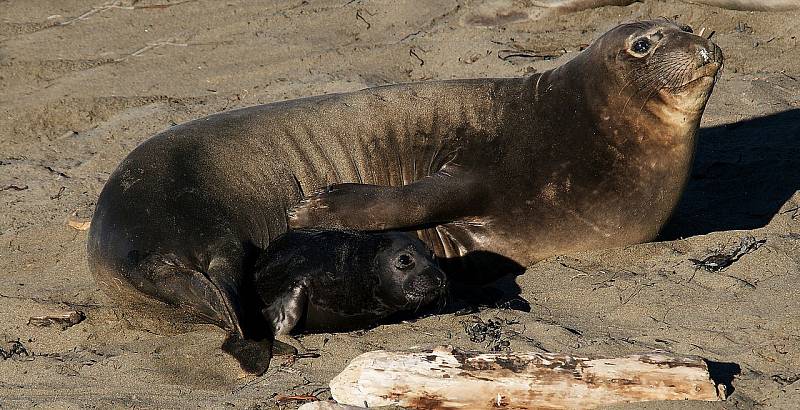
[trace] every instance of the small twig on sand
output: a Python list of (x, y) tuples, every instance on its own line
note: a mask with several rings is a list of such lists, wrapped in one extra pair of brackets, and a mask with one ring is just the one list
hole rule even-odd
[(793, 220), (797, 218), (800, 214), (800, 206), (796, 206), (796, 207), (791, 208), (782, 212), (779, 213), (781, 214), (785, 214), (792, 213), (792, 215), (790, 216)]
[(28, 189), (30, 187), (27, 185), (21, 185), (11, 184), (9, 185), (5, 185), (1, 187), (0, 186), (0, 191), (12, 190), (15, 191), (20, 191)]
[(56, 194), (50, 196), (51, 201), (52, 200), (56, 199), (60, 199), (66, 188), (65, 186), (61, 186), (59, 190)]
[(366, 29), (370, 29), (371, 28), (371, 24), (365, 19), (361, 13), (362, 10), (360, 9), (356, 11), (356, 17), (357, 19), (362, 21), (363, 22), (367, 25)]
[(102, 305), (93, 303), (82, 303), (65, 301), (42, 298), (31, 297), (23, 296), (19, 296), (0, 294), (0, 298), (4, 298), (16, 300), (32, 301), (36, 303), (43, 304), (48, 304), (63, 305), (72, 308), (79, 307), (92, 309), (93, 308), (113, 308), (113, 306)]
[(148, 51), (164, 46), (170, 46), (185, 47), (189, 45), (186, 43), (178, 43), (175, 39), (171, 38), (170, 39), (162, 40), (152, 43), (148, 43), (144, 46), (130, 54), (120, 58), (114, 60), (114, 62), (120, 62), (125, 60), (131, 57), (136, 57), (141, 55)]
[(72, 19), (60, 23), (57, 25), (62, 26), (69, 25), (79, 21), (85, 20), (95, 14), (111, 9), (121, 9), (132, 10), (135, 8), (132, 6), (121, 6), (121, 0), (117, 0), (100, 6), (95, 6), (90, 10)]
[(279, 402), (296, 401), (316, 401), (320, 400), (315, 396), (309, 395), (279, 395), (275, 397), (275, 401)]
[(51, 166), (44, 166), (45, 169), (52, 173), (64, 178), (70, 178), (66, 173), (59, 171), (55, 169)]
[(76, 17), (66, 21), (58, 23), (57, 26), (64, 26), (76, 23), (76, 22), (85, 20), (98, 13), (113, 9), (129, 10), (146, 9), (164, 9), (197, 0), (186, 0), (178, 2), (166, 4), (162, 4), (140, 5), (136, 6), (132, 5), (122, 5), (122, 0), (114, 0), (116, 1), (109, 2), (99, 6), (95, 6), (91, 9)]
[(197, 1), (198, 0), (186, 0), (182, 1), (172, 3), (160, 4), (143, 5), (133, 6), (134, 9), (163, 9), (182, 4), (190, 2)]
[(414, 57), (420, 62), (420, 66), (422, 66), (426, 63), (425, 62), (415, 51), (412, 47), (409, 51), (409, 55)]
[(498, 58), (504, 61), (508, 61), (513, 58), (530, 58), (534, 60), (551, 60), (559, 57), (567, 52), (565, 49), (558, 50), (550, 52), (538, 52), (530, 50), (510, 49), (506, 49), (498, 51)]

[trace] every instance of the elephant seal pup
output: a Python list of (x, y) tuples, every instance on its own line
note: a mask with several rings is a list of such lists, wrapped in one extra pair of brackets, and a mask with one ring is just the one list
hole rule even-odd
[(524, 78), (457, 80), (403, 84), (281, 102), (225, 112), (172, 127), (142, 143), (127, 156), (109, 178), (98, 199), (87, 242), (89, 267), (102, 289), (133, 310), (152, 311), (166, 319), (195, 320), (219, 325), (228, 331), (231, 342), (224, 346), (247, 369), (257, 373), (266, 369), (270, 356), (270, 336), (257, 334), (264, 326), (251, 281), (245, 273), (252, 257), (288, 229), (287, 210), (316, 189), (331, 185), (330, 190), (314, 195), (290, 213), (294, 227), (324, 227), (363, 230), (416, 229), (427, 246), (449, 263), (444, 268), (488, 277), (564, 251), (632, 244), (652, 239), (675, 207), (689, 173), (697, 128), (723, 57), (714, 43), (664, 19), (625, 24), (611, 30), (572, 60), (554, 70)]
[(298, 231), (289, 232), (277, 238), (259, 258), (255, 265), (254, 278), (257, 291), (266, 307), (262, 311), (275, 336), (287, 334), (299, 326), (306, 332), (345, 331), (368, 327), (395, 313), (417, 310), (439, 299), (446, 289), (446, 277), (436, 264), (431, 253), (420, 240), (403, 233), (367, 233), (336, 231)]

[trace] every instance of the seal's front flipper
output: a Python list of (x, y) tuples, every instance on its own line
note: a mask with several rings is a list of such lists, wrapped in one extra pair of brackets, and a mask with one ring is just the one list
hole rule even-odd
[(236, 359), (239, 363), (242, 369), (249, 373), (260, 375), (264, 373), (268, 368), (272, 357), (273, 341), (268, 339), (257, 341), (244, 339), (232, 332), (223, 343), (222, 349)]
[(398, 187), (346, 183), (333, 185), (303, 200), (288, 212), (290, 228), (330, 228), (364, 230), (382, 230), (408, 228), (424, 225), (449, 222), (461, 217), (476, 216), (485, 208), (489, 199), (484, 185), (467, 175), (451, 173), (445, 169), (435, 174), (410, 184)]
[(301, 350), (291, 344), (280, 340), (273, 340), (272, 351), (272, 356), (275, 357), (294, 355), (299, 354)]
[(276, 357), (294, 355), (298, 354), (298, 349), (287, 343), (272, 339), (254, 340), (244, 339), (235, 334), (230, 334), (223, 343), (222, 350), (234, 357), (239, 363), (241, 368), (247, 372), (260, 376), (268, 370), (272, 357)]

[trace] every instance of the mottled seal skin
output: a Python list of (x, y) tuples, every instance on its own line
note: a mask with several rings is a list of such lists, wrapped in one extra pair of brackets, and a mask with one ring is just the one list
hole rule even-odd
[[(252, 317), (252, 285), (244, 272), (251, 255), (288, 230), (287, 210), (309, 197), (291, 212), (292, 226), (364, 230), (419, 230), (419, 236), (452, 271), (487, 277), (561, 252), (638, 243), (652, 239), (672, 212), (685, 185), (694, 151), (694, 136), (723, 57), (717, 46), (666, 20), (629, 23), (611, 30), (574, 59), (554, 70), (524, 78), (478, 79), (403, 84), (281, 102), (225, 112), (172, 127), (142, 143), (128, 155), (110, 177), (98, 199), (88, 238), (89, 267), (102, 288), (136, 310), (156, 306), (164, 317), (178, 316), (219, 325), (228, 331), (233, 341), (225, 346), (249, 371), (262, 372), (269, 360), (269, 343), (241, 345), (240, 340), (271, 340), (257, 331), (265, 327)], [(307, 195), (327, 185), (325, 192)], [(641, 39), (650, 45), (643, 52)]]
[(265, 307), (262, 311), (267, 321), (271, 324), (274, 335), (288, 334), (298, 326), (307, 332), (345, 331), (368, 327), (393, 314), (414, 311), (441, 299), (446, 289), (446, 277), (422, 242), (407, 234), (395, 232), (371, 233), (336, 231), (300, 231), (291, 231), (277, 238), (259, 258), (255, 266), (254, 278), (257, 290)]

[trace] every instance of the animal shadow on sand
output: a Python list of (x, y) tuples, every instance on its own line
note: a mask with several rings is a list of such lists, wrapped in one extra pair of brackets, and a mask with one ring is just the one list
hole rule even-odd
[(501, 255), (486, 251), (473, 251), (462, 257), (444, 260), (440, 260), (440, 264), (448, 275), (449, 285), (449, 296), (444, 311), (448, 313), (468, 313), (475, 312), (484, 308), (494, 308), (516, 310), (530, 313), (531, 308), (529, 302), (520, 296), (522, 290), (516, 282), (515, 278), (525, 272), (525, 267)]
[(737, 363), (729, 362), (719, 362), (711, 361), (706, 359), (706, 365), (707, 363), (710, 378), (718, 385), (724, 385), (726, 388), (726, 395), (730, 396), (735, 389), (732, 384), (735, 377), (741, 373), (741, 367)]
[(662, 231), (659, 240), (670, 240), (719, 231), (755, 229), (766, 225), (788, 200), (800, 187), (800, 108), (719, 126), (700, 128), (695, 163), (686, 191), (671, 220)]

